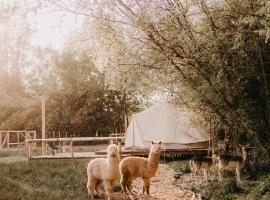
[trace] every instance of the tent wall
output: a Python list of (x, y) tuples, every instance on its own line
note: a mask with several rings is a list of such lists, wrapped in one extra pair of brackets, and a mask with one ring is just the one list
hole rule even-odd
[(165, 144), (166, 148), (176, 149), (185, 148), (203, 148), (208, 147), (208, 137), (207, 133), (204, 129), (200, 128), (190, 121), (190, 117), (185, 110), (181, 110), (169, 104), (160, 104), (162, 105), (155, 106), (133, 115), (130, 124), (129, 124), (125, 138), (125, 148), (144, 148), (149, 147), (153, 140), (161, 141)]

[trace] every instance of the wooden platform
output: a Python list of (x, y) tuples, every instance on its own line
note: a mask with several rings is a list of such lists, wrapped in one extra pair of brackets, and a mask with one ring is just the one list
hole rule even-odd
[[(208, 149), (188, 148), (190, 149), (162, 149), (161, 152), (161, 156), (164, 157), (185, 157), (202, 156), (207, 155)], [(126, 155), (139, 156), (148, 156), (150, 149), (122, 149), (121, 153), (123, 157), (124, 156)], [(101, 150), (103, 151), (96, 151), (95, 154), (98, 155), (106, 155), (106, 150)]]

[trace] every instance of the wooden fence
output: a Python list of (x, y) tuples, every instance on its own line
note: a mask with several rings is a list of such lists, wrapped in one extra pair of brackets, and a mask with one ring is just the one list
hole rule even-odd
[(65, 147), (65, 148), (69, 148), (70, 152), (70, 155), (65, 157), (75, 158), (74, 157), (74, 150), (73, 146), (75, 142), (79, 142), (98, 141), (112, 141), (117, 142), (119, 146), (119, 150), (121, 150), (121, 141), (125, 138), (123, 137), (72, 137), (68, 138), (57, 138), (37, 139), (27, 139), (26, 141), (28, 149), (28, 158), (32, 158), (32, 150), (34, 145), (36, 145), (36, 143), (40, 143), (44, 142), (45, 144), (45, 151), (44, 149), (45, 155), (41, 155), (46, 158), (46, 157), (48, 154), (48, 147), (53, 145), (50, 144), (56, 145), (55, 146), (56, 150), (59, 146), (59, 149)]
[[(12, 148), (16, 147), (19, 151), (20, 148), (25, 148), (26, 140), (29, 139), (36, 139), (36, 131), (29, 131), (23, 130), (21, 131), (0, 131), (0, 151), (3, 150)], [(35, 146), (36, 145), (32, 146), (35, 147)]]

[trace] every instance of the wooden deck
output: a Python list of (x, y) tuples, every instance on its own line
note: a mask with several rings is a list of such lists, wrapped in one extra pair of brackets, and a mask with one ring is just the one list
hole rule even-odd
[[(204, 149), (192, 148), (194, 149), (188, 148), (190, 149), (162, 149), (161, 152), (161, 156), (164, 157), (172, 157), (170, 158), (176, 157), (180, 157), (178, 158), (185, 157), (202, 156), (207, 155), (208, 151), (208, 149)], [(122, 156), (126, 155), (139, 156), (148, 156), (150, 150), (148, 149), (122, 149), (121, 152)], [(106, 155), (106, 150), (102, 150), (100, 151), (96, 151), (95, 154), (98, 155)]]
[[(30, 160), (34, 160), (41, 159), (45, 160), (46, 159), (83, 159), (88, 160), (96, 158), (105, 158), (107, 153), (106, 149), (102, 150), (101, 150), (93, 152), (73, 152), (73, 155), (69, 152), (65, 153), (57, 153), (54, 155), (46, 155), (34, 156), (27, 158)], [(207, 155), (207, 149), (162, 149), (161, 153), (161, 157), (172, 158), (172, 159), (177, 158), (188, 158), (196, 156), (203, 156)], [(140, 156), (147, 157), (149, 153), (149, 149), (134, 149), (130, 150), (122, 149), (121, 152), (121, 157), (136, 156)]]

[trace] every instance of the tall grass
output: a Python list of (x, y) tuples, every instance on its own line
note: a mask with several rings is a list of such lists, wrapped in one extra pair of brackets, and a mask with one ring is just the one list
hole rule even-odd
[(73, 161), (55, 160), (51, 161), (47, 160), (39, 160), (35, 161), (20, 162), (8, 163), (0, 163), (0, 199), (7, 200), (33, 200), (31, 199), (61, 200), (65, 199), (69, 200), (80, 199), (80, 200), (89, 199), (87, 194), (86, 185), (87, 178), (86, 173), (86, 169), (87, 161)]

